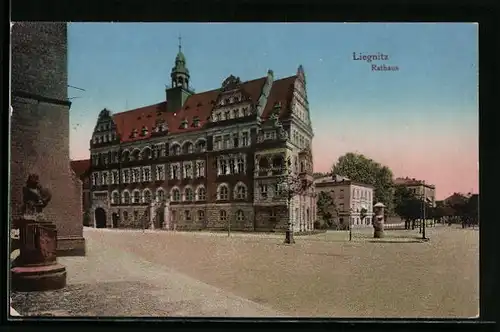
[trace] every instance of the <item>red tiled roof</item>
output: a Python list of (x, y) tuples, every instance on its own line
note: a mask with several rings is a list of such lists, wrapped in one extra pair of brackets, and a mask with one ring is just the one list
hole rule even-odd
[(70, 165), (72, 169), (78, 177), (81, 177), (84, 173), (90, 169), (91, 163), (90, 159), (85, 159), (83, 160), (74, 160), (70, 161)]
[(288, 116), (289, 109), (288, 107), (292, 99), (294, 84), (297, 77), (296, 75), (289, 77), (285, 78), (274, 81), (270, 92), (266, 106), (262, 114), (262, 119), (267, 119), (271, 115), (273, 110), (276, 103), (280, 102), (281, 104), (280, 118)]
[[(167, 112), (167, 101), (156, 104), (114, 114), (113, 119), (115, 123), (122, 142), (129, 142), (147, 139), (150, 137), (157, 120), (162, 120), (166, 121), (169, 133), (174, 133), (187, 132), (199, 130), (207, 123), (214, 105), (217, 100), (220, 93), (220, 89), (217, 89), (195, 94), (189, 97), (182, 108), (176, 112)], [(280, 116), (285, 116), (293, 91), (293, 86), (296, 76), (286, 78), (274, 81), (270, 93), (266, 107), (263, 113), (263, 118), (267, 118), (271, 112), (275, 103), (279, 101), (282, 107)], [(244, 93), (248, 95), (253, 103), (257, 103), (267, 77), (263, 77), (257, 79), (240, 83), (240, 88)], [(192, 126), (195, 115), (199, 118), (199, 127)], [(181, 128), (181, 124), (183, 120), (187, 120), (188, 124), (187, 128)], [(144, 125), (149, 132), (145, 135), (140, 135)], [(137, 130), (138, 134), (136, 137), (132, 137), (133, 130)]]

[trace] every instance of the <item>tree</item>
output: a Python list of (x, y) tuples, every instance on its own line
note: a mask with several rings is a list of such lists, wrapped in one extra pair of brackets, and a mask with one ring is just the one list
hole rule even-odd
[(403, 186), (397, 186), (394, 192), (394, 211), (404, 220), (405, 224), (405, 229), (409, 229), (411, 224), (411, 228), (414, 229), (415, 225), (415, 220), (421, 216), (423, 204), (421, 200), (419, 200), (417, 196), (407, 188)]
[(314, 172), (313, 174), (313, 178), (315, 179), (324, 177), (329, 175), (328, 173), (322, 172)]
[(326, 225), (331, 226), (331, 222), (332, 218), (336, 215), (336, 207), (333, 200), (332, 195), (327, 192), (322, 191), (318, 193), (317, 202), (317, 208), (318, 214)]
[(479, 220), (478, 216), (479, 216), (478, 208), (479, 202), (479, 195), (475, 194), (471, 195), (470, 195), (469, 199), (468, 199), (466, 208), (467, 214), (469, 220), (469, 224), (473, 224), (474, 225), (478, 224)]
[(361, 154), (351, 153), (347, 153), (339, 158), (336, 163), (332, 167), (332, 173), (337, 175), (344, 176), (352, 180), (374, 186), (374, 203), (381, 202), (385, 205), (388, 212), (393, 210), (393, 173), (388, 167), (368, 158)]

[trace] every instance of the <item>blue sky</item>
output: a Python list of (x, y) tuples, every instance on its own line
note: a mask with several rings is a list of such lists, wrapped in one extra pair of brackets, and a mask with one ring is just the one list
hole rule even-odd
[[(176, 54), (179, 33), (194, 89), (199, 92), (219, 87), (224, 78), (232, 74), (246, 80), (264, 76), (269, 68), (279, 77), (294, 75), (299, 64), (304, 65), (312, 120), (319, 152), (328, 154), (328, 158), (318, 160), (315, 166), (324, 171), (348, 148), (374, 156), (381, 153), (374, 143), (395, 142), (395, 146), (386, 150), (408, 149), (410, 136), (430, 149), (445, 149), (444, 143), (457, 142), (462, 146), (456, 152), (470, 156), (477, 156), (478, 116), (478, 56), (477, 25), (472, 23), (404, 24), (346, 23), (279, 23), (263, 24), (209, 23), (187, 24), (159, 23), (70, 23), (68, 33), (69, 84), (86, 89), (85, 93), (69, 88), (69, 97), (75, 97), (71, 111), (72, 129), (71, 154), (74, 159), (88, 157), (88, 142), (99, 111), (105, 107), (117, 112), (163, 101), (165, 97), (164, 85), (170, 83), (170, 71)], [(353, 52), (371, 54), (379, 52), (389, 55), (389, 60), (375, 63), (398, 66), (399, 72), (373, 72), (369, 63), (353, 60)], [(323, 151), (320, 142), (339, 141), (332, 151)], [(380, 158), (386, 163), (402, 154), (383, 152)], [(407, 169), (398, 166), (402, 173)], [(401, 138), (406, 137), (408, 145)], [(477, 157), (471, 162), (477, 164)]]

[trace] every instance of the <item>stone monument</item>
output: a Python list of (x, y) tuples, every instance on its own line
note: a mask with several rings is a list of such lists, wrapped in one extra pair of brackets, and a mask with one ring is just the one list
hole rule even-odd
[(65, 287), (66, 283), (66, 271), (65, 267), (57, 263), (56, 257), (57, 239), (57, 233), (56, 226), (45, 218), (42, 211), (50, 201), (52, 196), (51, 192), (40, 184), (38, 175), (34, 174), (30, 174), (23, 189), (23, 215), (18, 219), (13, 219), (13, 227), (20, 229), (20, 254), (15, 260), (11, 269), (11, 281), (12, 289), (18, 291), (41, 291), (59, 289)]
[(67, 23), (29, 22), (16, 22), (11, 29), (11, 100), (12, 112), (11, 116), (10, 175), (11, 220), (23, 220), (24, 214), (23, 187), (30, 174), (37, 174), (41, 183), (52, 191), (52, 197), (43, 211), (45, 218), (57, 227), (57, 255), (85, 255), (85, 242), (83, 236), (83, 215), (81, 182), (71, 169), (69, 154), (69, 109), (71, 104), (68, 99), (67, 56)]
[(374, 233), (374, 238), (383, 238), (384, 236), (384, 210), (385, 206), (384, 204), (379, 202), (373, 206), (374, 210), (374, 217), (373, 221)]

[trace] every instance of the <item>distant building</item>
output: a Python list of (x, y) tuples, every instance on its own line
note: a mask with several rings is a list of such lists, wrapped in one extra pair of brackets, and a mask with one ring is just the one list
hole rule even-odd
[(89, 210), (91, 206), (90, 187), (89, 181), (90, 177), (90, 167), (91, 163), (90, 159), (86, 159), (82, 160), (75, 160), (71, 161), (71, 167), (74, 172), (78, 178), (82, 181), (82, 193), (83, 213)]
[[(372, 220), (373, 212), (373, 200), (374, 186), (353, 181), (345, 177), (334, 175), (332, 176), (325, 176), (314, 180), (316, 193), (322, 192), (326, 192), (331, 194), (338, 213), (338, 220), (333, 221), (341, 224), (351, 222), (353, 226), (370, 225)], [(367, 215), (364, 220), (361, 220), (360, 212), (363, 207), (367, 210)]]
[(425, 183), (425, 181), (412, 178), (405, 177), (405, 178), (400, 177), (395, 179), (394, 183), (396, 187), (399, 186), (403, 186), (407, 188), (411, 191), (416, 195), (421, 198), (425, 197), (432, 205), (432, 206), (436, 206), (436, 199), (435, 201), (436, 194), (436, 190), (434, 185), (429, 184)]

